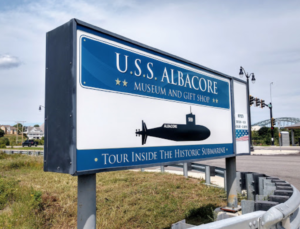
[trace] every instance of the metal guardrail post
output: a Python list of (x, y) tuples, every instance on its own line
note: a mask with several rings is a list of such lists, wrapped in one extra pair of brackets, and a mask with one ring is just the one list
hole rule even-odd
[(188, 167), (187, 163), (183, 163), (183, 174), (187, 179), (188, 177)]
[(293, 215), (290, 220), (291, 220), (291, 227), (292, 229), (297, 228), (299, 228), (300, 224), (300, 206), (293, 214)]
[(248, 173), (247, 175), (246, 173), (246, 182), (247, 198), (249, 200), (255, 200), (255, 192), (253, 184), (254, 184), (253, 174), (252, 173)]
[(205, 166), (205, 180), (206, 184), (211, 184), (210, 173), (210, 166)]
[(288, 218), (282, 220), (282, 224), (283, 228), (287, 229), (291, 229), (290, 217), (286, 217)]
[(237, 178), (236, 183), (236, 189), (238, 194), (241, 194), (242, 192), (242, 183), (241, 172), (236, 172), (236, 180)]
[(161, 172), (164, 173), (165, 172), (164, 167), (165, 166), (160, 166)]

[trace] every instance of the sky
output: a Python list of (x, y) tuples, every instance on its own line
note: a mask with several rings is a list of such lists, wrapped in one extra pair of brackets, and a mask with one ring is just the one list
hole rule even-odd
[[(45, 38), (47, 32), (67, 22), (73, 17), (131, 39), (162, 50), (231, 76), (239, 78), (239, 70), (241, 65), (248, 73), (255, 73), (256, 83), (250, 85), (250, 95), (263, 99), (268, 103), (271, 101), (270, 87), (272, 91), (273, 117), (293, 117), (300, 118), (300, 92), (299, 88), (300, 80), (300, 1), (258, 0), (248, 1), (244, 0), (188, 1), (160, 1), (156, 0), (148, 1), (122, 0), (103, 1), (45, 0), (41, 1), (21, 0), (0, 0), (0, 96), (1, 100), (0, 113), (0, 124), (13, 124), (17, 121), (26, 121), (25, 125), (43, 123), (44, 110), (39, 111), (39, 105), (45, 106)], [(270, 118), (269, 108), (251, 107), (252, 124)]]

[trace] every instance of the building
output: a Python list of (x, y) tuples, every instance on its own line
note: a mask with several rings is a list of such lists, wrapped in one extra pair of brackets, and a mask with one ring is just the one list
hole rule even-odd
[(26, 127), (24, 132), (23, 133), (27, 135), (28, 139), (42, 139), (40, 138), (44, 137), (44, 132), (42, 128), (40, 127)]
[(17, 128), (9, 125), (0, 125), (0, 130), (1, 128), (4, 132), (4, 134), (17, 134)]
[[(300, 129), (300, 122), (297, 123), (290, 126), (286, 126), (285, 128), (289, 130), (291, 130), (291, 134), (292, 146), (296, 145), (295, 144), (294, 130), (299, 129)], [(300, 138), (298, 139), (296, 139), (296, 141), (299, 145), (300, 147)]]

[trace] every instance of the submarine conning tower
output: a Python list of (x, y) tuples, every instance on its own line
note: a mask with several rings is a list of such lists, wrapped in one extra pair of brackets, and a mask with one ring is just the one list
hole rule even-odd
[(195, 115), (191, 113), (189, 114), (187, 114), (186, 117), (186, 125), (195, 125)]

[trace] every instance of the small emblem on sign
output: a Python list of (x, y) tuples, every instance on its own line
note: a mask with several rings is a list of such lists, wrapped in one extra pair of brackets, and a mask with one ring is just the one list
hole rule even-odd
[(117, 80), (114, 81), (116, 81), (116, 85), (120, 85), (120, 81), (121, 82), (118, 78)]

